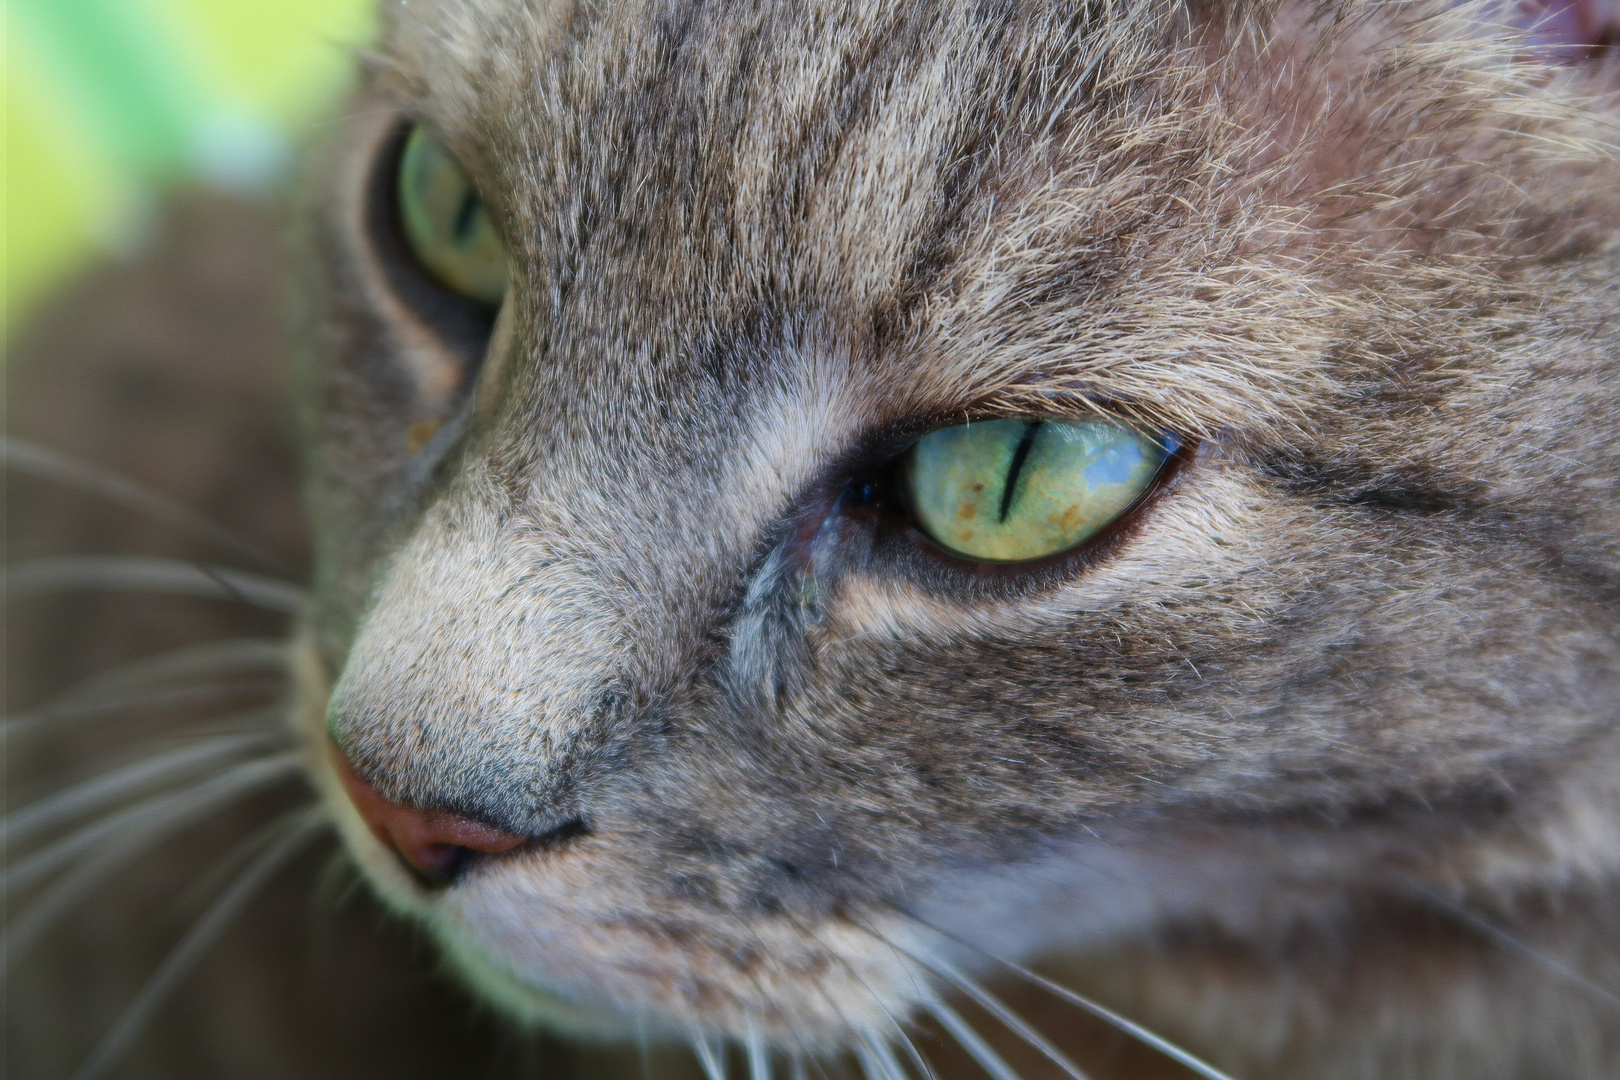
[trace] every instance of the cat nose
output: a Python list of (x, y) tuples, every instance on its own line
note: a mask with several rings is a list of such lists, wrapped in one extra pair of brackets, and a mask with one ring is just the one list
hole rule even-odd
[(494, 855), (510, 851), (526, 843), (527, 839), (453, 812), (438, 810), (422, 810), (389, 800), (357, 772), (345, 755), (333, 745), (330, 753), (338, 775), (353, 805), (376, 837), (397, 853), (408, 865), (430, 881), (440, 883), (451, 881), (473, 853)]

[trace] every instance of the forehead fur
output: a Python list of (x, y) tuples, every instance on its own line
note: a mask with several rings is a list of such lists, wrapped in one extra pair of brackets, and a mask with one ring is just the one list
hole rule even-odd
[[(1488, 332), (1433, 334), (1433, 321), (1500, 292), (1502, 272), (1531, 272), (1610, 243), (1620, 210), (1620, 179), (1601, 112), (1581, 108), (1577, 80), (1523, 65), (1478, 9), (1416, 4), (1295, 7), (1243, 3), (1188, 12), (1169, 3), (618, 3), (596, 7), (494, 0), (391, 5), (385, 55), (405, 94), (482, 176), (510, 235), (525, 292), (550, 302), (543, 320), (599, 347), (682, 352), (761, 320), (789, 318), (831, 329), (853, 354), (882, 350), (907, 372), (911, 393), (895, 397), (898, 412), (983, 405), (1081, 411), (1097, 400), (1189, 433), (1293, 427), (1304, 401), (1330, 394), (1425, 340), (1447, 335), (1455, 352), (1494, 352)], [(1365, 346), (1319, 359), (1349, 337)], [(594, 302), (633, 294), (634, 305)]]

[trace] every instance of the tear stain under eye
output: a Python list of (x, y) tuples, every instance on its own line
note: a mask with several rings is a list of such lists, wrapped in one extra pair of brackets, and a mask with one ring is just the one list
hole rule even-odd
[(817, 588), (807, 559), (779, 546), (769, 553), (753, 576), (739, 609), (730, 620), (728, 656), (722, 679), (733, 699), (747, 707), (758, 709), (780, 700), (788, 689), (783, 677), (804, 662), (804, 633), (820, 619)]
[(379, 511), (384, 519), (396, 522), (419, 511), (422, 499), (447, 457), (467, 432), (469, 425), (469, 410), (463, 408), (453, 414), (438, 421), (434, 429), (406, 461), (390, 494), (379, 501)]
[(464, 386), (457, 405), (446, 415), (421, 419), (411, 424), (404, 434), (409, 456), (390, 497), (385, 498), (380, 508), (386, 518), (398, 521), (420, 511), (422, 501), (447, 458), (470, 429), (474, 418), (488, 419), (500, 397), (491, 387), (500, 382), (510, 354), (513, 339), (511, 305), (509, 301), (501, 305), (483, 362), (479, 367), (470, 390)]

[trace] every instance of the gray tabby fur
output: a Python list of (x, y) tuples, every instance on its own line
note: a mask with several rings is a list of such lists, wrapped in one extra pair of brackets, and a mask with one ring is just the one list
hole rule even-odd
[[(1596, 1078), (1620, 1074), (1620, 1008), (1549, 961), (1620, 988), (1620, 200), (1610, 68), (1555, 70), (1527, 62), (1476, 11), (1421, 4), (1207, 4), (921, 0), (792, 2), (400, 0), (310, 191), (302, 401), (318, 559), (316, 597), (301, 634), (301, 730), (351, 849), (387, 901), (425, 921), (478, 992), (515, 1016), (593, 1032), (763, 1032), (780, 1048), (832, 1049), (912, 1015), (929, 996), (907, 953), (990, 970), (919, 919), (999, 955), (1036, 961), (1241, 1077)], [(998, 415), (1081, 416), (1099, 410), (1175, 431), (1195, 446), (1172, 482), (1102, 549), (1023, 573), (973, 574), (940, 560), (901, 527), (832, 506), (857, 465), (929, 427)], [(513, 287), (469, 399), (454, 390), (475, 356), (446, 342), (396, 292), (364, 225), (378, 153), (406, 116), (427, 124), (458, 154), (489, 203), (512, 252)], [(334, 785), (326, 730), (390, 797), (536, 836), (581, 817), (590, 832), (482, 863), (445, 891), (424, 890), (370, 835)], [(415, 454), (412, 425), (450, 418)]]

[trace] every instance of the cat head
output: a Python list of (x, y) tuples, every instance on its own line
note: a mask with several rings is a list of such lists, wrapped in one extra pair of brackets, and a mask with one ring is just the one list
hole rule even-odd
[(303, 297), (311, 331), (301, 397), (320, 565), (301, 643), (309, 759), (356, 856), (388, 900), (424, 921), (483, 994), (518, 1014), (602, 1030), (648, 1025), (823, 1047), (883, 1035), (978, 949), (1027, 958), (1230, 900), (1229, 919), (1285, 919), (1290, 886), (1322, 894), (1436, 866), (1462, 842), (1508, 844), (1533, 863), (1527, 820), (1554, 831), (1578, 750), (1611, 728), (1620, 675), (1615, 586), (1619, 563), (1620, 175), (1592, 76), (1529, 63), (1475, 12), (1420, 6), (935, 3), (714, 4), (400, 0), (312, 188)]

